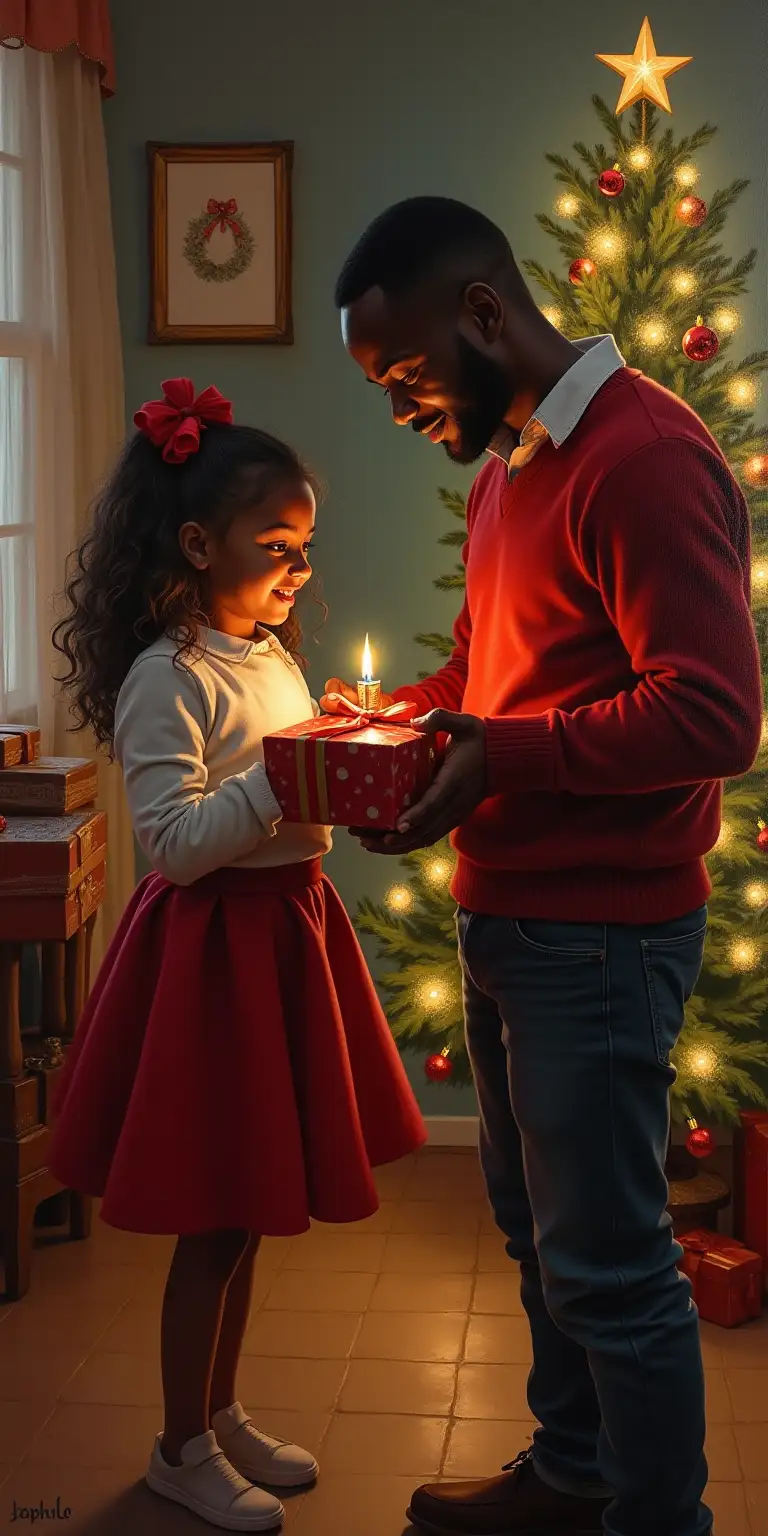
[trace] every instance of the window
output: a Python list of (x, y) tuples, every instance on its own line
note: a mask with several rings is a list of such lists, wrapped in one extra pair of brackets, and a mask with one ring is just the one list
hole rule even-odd
[(41, 344), (40, 317), (34, 313), (35, 306), (32, 202), (36, 178), (30, 171), (30, 143), (24, 108), (25, 63), (22, 50), (1, 46), (0, 51), (0, 720), (30, 721), (35, 718), (36, 688), (36, 630), (34, 614), (35, 576), (31, 439), (34, 420), (32, 407)]

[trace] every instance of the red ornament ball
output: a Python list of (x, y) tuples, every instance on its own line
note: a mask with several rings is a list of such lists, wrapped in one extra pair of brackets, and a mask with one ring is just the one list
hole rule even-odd
[(714, 358), (718, 352), (720, 343), (716, 332), (710, 327), (705, 325), (699, 320), (696, 324), (688, 329), (682, 339), (682, 349), (689, 360), (696, 362), (707, 362)]
[(760, 850), (764, 852), (768, 852), (768, 826), (764, 826), (759, 829), (756, 840), (757, 845)]
[(754, 454), (746, 461), (743, 467), (743, 477), (747, 484), (754, 488), (768, 488), (768, 454)]
[(449, 1058), (441, 1054), (432, 1054), (426, 1060), (424, 1066), (425, 1075), (431, 1082), (446, 1082), (452, 1076), (453, 1066)]
[(607, 198), (612, 199), (618, 196), (623, 192), (625, 185), (625, 179), (617, 165), (612, 168), (604, 170), (599, 176), (597, 185), (601, 193)]
[(713, 1133), (705, 1127), (695, 1126), (690, 1131), (686, 1139), (686, 1149), (695, 1159), (703, 1159), (711, 1155), (717, 1146)]
[(569, 268), (569, 279), (572, 284), (576, 285), (580, 285), (585, 278), (591, 278), (596, 274), (597, 268), (595, 263), (588, 257), (574, 259)]
[(4, 816), (0, 815), (0, 833), (4, 833), (7, 828), (7, 821)]
[(681, 223), (691, 228), (698, 228), (706, 221), (708, 210), (707, 205), (700, 197), (688, 194), (678, 203), (676, 210), (676, 216)]

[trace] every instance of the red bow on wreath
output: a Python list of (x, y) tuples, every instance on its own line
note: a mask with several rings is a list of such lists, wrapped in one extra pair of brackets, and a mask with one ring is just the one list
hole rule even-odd
[(162, 446), (164, 459), (171, 464), (181, 464), (191, 455), (199, 450), (202, 429), (208, 423), (233, 424), (232, 405), (215, 386), (210, 386), (196, 397), (192, 381), (184, 377), (162, 382), (164, 400), (147, 402), (134, 414), (134, 424), (146, 435), (155, 446)]
[(206, 240), (210, 239), (218, 224), (221, 233), (225, 233), (227, 228), (231, 229), (236, 240), (243, 238), (241, 225), (233, 218), (239, 209), (236, 200), (230, 199), (226, 202), (209, 199), (207, 205), (207, 213), (212, 216), (211, 221), (206, 227), (204, 233)]

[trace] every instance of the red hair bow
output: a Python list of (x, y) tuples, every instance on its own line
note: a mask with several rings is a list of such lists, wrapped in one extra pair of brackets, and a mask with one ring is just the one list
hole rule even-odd
[(155, 446), (162, 446), (164, 459), (171, 464), (182, 464), (189, 455), (199, 450), (201, 431), (207, 423), (233, 424), (232, 405), (215, 386), (210, 386), (196, 397), (192, 381), (187, 378), (176, 378), (162, 383), (164, 400), (147, 402), (134, 414), (134, 425), (146, 435)]

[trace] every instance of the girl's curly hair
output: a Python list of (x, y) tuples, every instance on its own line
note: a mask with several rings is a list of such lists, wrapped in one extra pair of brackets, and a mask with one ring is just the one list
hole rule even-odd
[[(158, 448), (140, 431), (130, 439), (92, 509), (89, 528), (73, 556), (64, 591), (69, 610), (53, 631), (53, 644), (66, 660), (67, 669), (58, 680), (70, 695), (77, 730), (90, 727), (98, 741), (112, 748), (116, 700), (125, 678), (139, 654), (166, 632), (178, 637), (180, 658), (195, 650), (200, 630), (207, 626), (205, 577), (185, 559), (178, 538), (180, 528), (190, 520), (224, 535), (235, 516), (280, 483), (307, 482), (319, 494), (315, 478), (290, 447), (266, 433), (248, 426), (211, 424), (203, 431), (200, 449), (182, 464), (165, 463)], [(273, 631), (284, 647), (303, 664), (301, 625), (295, 612)]]

